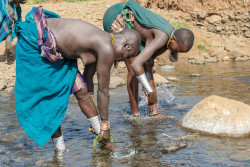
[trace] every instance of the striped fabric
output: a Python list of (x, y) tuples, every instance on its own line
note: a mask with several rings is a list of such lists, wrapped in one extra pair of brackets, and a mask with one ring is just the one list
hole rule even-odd
[(41, 57), (42, 57), (48, 60), (53, 63), (57, 63), (59, 61), (63, 59), (61, 53), (56, 50), (56, 40), (54, 34), (50, 31), (48, 25), (47, 27), (46, 15), (44, 14), (42, 6), (38, 6), (40, 7), (35, 8), (33, 12), (37, 28), (38, 33), (37, 34), (38, 41), (38, 45), (41, 46)]
[[(39, 6), (33, 10), (33, 13), (35, 20), (37, 28), (37, 31), (38, 45), (41, 46), (41, 57), (42, 57), (48, 60), (53, 63), (57, 63), (59, 61), (63, 59), (63, 58), (60, 52), (57, 52), (56, 47), (56, 39), (53, 33), (50, 31), (48, 25), (47, 27), (46, 15), (44, 14), (42, 6)], [(83, 77), (79, 71), (78, 70), (74, 84), (72, 88), (71, 94), (73, 94), (77, 92), (82, 88), (84, 88), (86, 87), (86, 83)], [(47, 31), (47, 35), (46, 33)]]
[[(2, 42), (11, 31), (12, 29), (13, 18), (15, 20), (17, 20), (17, 14), (15, 6), (13, 1), (9, 6), (8, 0), (0, 0), (0, 42)], [(11, 10), (11, 12), (9, 8), (13, 9)]]
[(85, 88), (87, 85), (83, 77), (79, 71), (77, 71), (76, 79), (75, 80), (74, 84), (72, 88), (71, 94), (77, 93), (81, 88)]

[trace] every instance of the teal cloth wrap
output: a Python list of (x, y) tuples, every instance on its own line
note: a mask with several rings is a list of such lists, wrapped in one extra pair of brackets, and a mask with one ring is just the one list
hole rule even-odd
[[(50, 138), (59, 126), (65, 114), (68, 105), (68, 101), (70, 96), (72, 87), (74, 83), (77, 72), (77, 61), (75, 61), (64, 59), (57, 63), (52, 63), (41, 57), (41, 49), (37, 44), (37, 30), (33, 14), (33, 9), (25, 17), (26, 21), (16, 23), (15, 32), (18, 38), (16, 49), (16, 72), (15, 95), (15, 100), (17, 117), (22, 127), (29, 137), (31, 137), (38, 145), (43, 146)], [(44, 13), (49, 17), (59, 18), (60, 16), (52, 12), (44, 10)]]
[(167, 21), (159, 15), (143, 7), (136, 2), (134, 1), (128, 1), (125, 3), (118, 3), (108, 8), (104, 15), (103, 20), (103, 27), (106, 32), (110, 32), (110, 28), (112, 23), (117, 16), (119, 14), (124, 10), (122, 9), (128, 8), (132, 11), (135, 17), (140, 23), (149, 28), (154, 28), (162, 31), (168, 34), (169, 38), (170, 37), (173, 31), (173, 26)]

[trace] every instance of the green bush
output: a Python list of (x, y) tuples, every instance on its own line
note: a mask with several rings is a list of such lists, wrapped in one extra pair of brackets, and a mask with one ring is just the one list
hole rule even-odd
[(207, 50), (207, 49), (204, 45), (200, 44), (196, 46), (201, 50)]

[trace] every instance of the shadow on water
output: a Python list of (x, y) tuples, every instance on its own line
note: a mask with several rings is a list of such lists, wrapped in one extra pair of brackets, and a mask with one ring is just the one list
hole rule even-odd
[[(157, 69), (157, 72), (164, 76), (177, 76), (180, 80), (171, 87), (164, 85), (159, 86), (157, 89), (159, 97), (158, 101), (159, 105), (159, 109), (162, 114), (170, 117), (163, 119), (150, 119), (147, 115), (147, 110), (145, 99), (141, 96), (140, 105), (141, 119), (131, 119), (130, 114), (130, 107), (126, 87), (122, 87), (110, 90), (111, 96), (111, 100), (109, 108), (109, 113), (111, 124), (111, 133), (117, 140), (113, 141), (117, 147), (123, 149), (135, 149), (137, 153), (125, 158), (114, 158), (112, 153), (97, 146), (95, 152), (92, 143), (95, 136), (88, 131), (89, 126), (85, 117), (80, 111), (77, 104), (74, 99), (70, 101), (66, 114), (62, 122), (62, 131), (64, 136), (67, 149), (64, 154), (60, 155), (54, 152), (53, 144), (51, 140), (44, 146), (40, 147), (24, 133), (17, 120), (15, 111), (13, 93), (9, 94), (0, 93), (0, 166), (92, 166), (96, 167), (121, 166), (228, 166), (248, 166), (250, 162), (249, 150), (250, 146), (249, 137), (237, 139), (229, 138), (222, 138), (200, 135), (196, 140), (186, 141), (187, 147), (171, 153), (162, 153), (161, 150), (171, 143), (168, 138), (162, 134), (164, 133), (176, 138), (189, 134), (190, 133), (175, 125), (177, 121), (189, 111), (193, 106), (204, 98), (210, 95), (215, 94), (240, 101), (250, 105), (250, 62), (239, 62), (235, 63), (222, 63), (203, 65), (194, 65), (184, 64), (176, 66), (174, 72), (165, 72)], [(192, 74), (198, 74), (203, 75), (200, 77), (188, 77)], [(3, 136), (7, 137), (7, 141), (4, 140)]]

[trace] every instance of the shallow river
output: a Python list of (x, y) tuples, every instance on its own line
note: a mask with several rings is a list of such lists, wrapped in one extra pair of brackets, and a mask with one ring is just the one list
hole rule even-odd
[[(250, 146), (250, 137), (238, 139), (226, 138), (222, 138), (200, 135), (193, 140), (182, 142), (187, 144), (187, 147), (171, 153), (163, 153), (161, 150), (170, 144), (170, 139), (163, 134), (164, 133), (175, 138), (190, 134), (175, 124), (183, 116), (197, 103), (206, 97), (214, 94), (243, 102), (250, 105), (250, 62), (249, 62), (225, 63), (221, 63), (201, 65), (178, 64), (174, 71), (168, 72), (161, 71), (157, 69), (157, 72), (164, 76), (175, 76), (179, 78), (179, 81), (175, 83), (171, 87), (161, 86), (157, 88), (159, 96), (159, 109), (162, 114), (170, 116), (168, 119), (151, 119), (147, 117), (147, 109), (143, 100), (140, 101), (140, 110), (142, 118), (138, 120), (130, 120), (130, 109), (126, 87), (122, 87), (110, 90), (111, 96), (111, 100), (109, 109), (111, 124), (111, 132), (116, 139), (114, 142), (117, 147), (123, 150), (129, 149), (135, 151), (135, 154), (128, 157), (120, 157), (102, 149), (98, 145), (94, 152), (92, 143), (94, 136), (88, 130), (88, 123), (84, 116), (80, 111), (77, 104), (72, 99), (69, 105), (66, 114), (62, 123), (62, 129), (67, 149), (64, 155), (57, 155), (54, 151), (53, 144), (51, 140), (44, 146), (40, 147), (31, 139), (26, 135), (18, 122), (16, 117), (13, 93), (1, 93), (0, 98), (0, 136), (8, 136), (8, 142), (0, 141), (0, 166), (71, 166), (94, 166), (98, 167), (105, 166), (151, 166), (239, 166), (250, 166), (250, 153), (246, 151)], [(201, 74), (201, 77), (190, 77), (190, 74)]]

